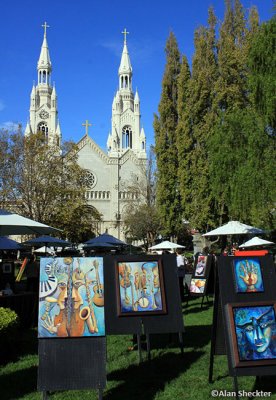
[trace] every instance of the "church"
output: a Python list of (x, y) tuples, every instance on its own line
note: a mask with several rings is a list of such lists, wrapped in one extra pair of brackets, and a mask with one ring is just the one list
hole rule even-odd
[[(125, 28), (123, 48), (118, 73), (118, 89), (113, 99), (112, 106), (111, 128), (107, 136), (107, 151), (103, 150), (88, 134), (88, 120), (85, 124), (87, 133), (78, 141), (78, 164), (86, 170), (86, 197), (89, 205), (93, 206), (101, 215), (102, 220), (99, 224), (98, 233), (106, 232), (121, 239), (125, 239), (123, 220), (124, 213), (128, 205), (136, 200), (137, 194), (129, 188), (134, 185), (141, 186), (145, 183), (145, 170), (147, 158), (146, 151), (146, 138), (144, 130), (141, 124), (140, 101), (138, 91), (134, 94), (132, 88), (132, 80), (133, 72), (127, 45), (126, 35), (128, 33)], [(40, 131), (44, 133), (47, 143), (60, 146), (62, 136), (58, 116), (58, 109), (56, 88), (51, 83), (52, 67), (47, 39), (47, 25), (45, 21), (44, 28), (44, 37), (37, 65), (37, 85), (33, 85), (30, 98), (30, 115), (25, 131), (25, 136)]]

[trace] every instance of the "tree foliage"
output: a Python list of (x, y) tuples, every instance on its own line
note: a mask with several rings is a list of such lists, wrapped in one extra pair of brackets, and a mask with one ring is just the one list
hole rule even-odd
[(176, 235), (181, 223), (180, 198), (178, 181), (177, 177), (178, 163), (178, 158), (176, 142), (176, 130), (178, 119), (178, 114), (177, 110), (178, 102), (178, 93), (177, 82), (180, 71), (180, 54), (175, 36), (171, 31), (166, 44), (166, 64), (162, 84), (162, 92), (158, 110), (160, 116), (154, 115), (155, 146), (157, 165), (157, 205), (164, 234), (169, 235)]
[[(62, 149), (45, 144), (43, 136), (39, 133), (24, 138), (19, 128), (18, 132), (12, 133), (5, 131), (0, 131), (1, 154), (0, 173), (0, 201), (2, 207), (7, 207), (27, 217), (56, 227), (63, 230), (63, 236), (76, 242), (83, 228), (86, 233), (90, 225), (90, 236), (93, 230), (95, 220), (99, 220), (100, 217), (96, 211), (84, 212), (87, 206), (85, 195), (85, 187), (83, 183), (84, 171), (77, 163), (77, 154), (73, 143), (65, 143), (64, 148), (68, 152), (62, 157)], [(81, 219), (79, 213), (84, 214)], [(75, 234), (78, 230), (79, 235)]]

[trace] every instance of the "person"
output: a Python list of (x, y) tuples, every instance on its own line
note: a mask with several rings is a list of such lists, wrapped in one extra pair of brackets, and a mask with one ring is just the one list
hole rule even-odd
[(179, 250), (176, 250), (176, 258), (178, 271), (179, 285), (180, 295), (182, 303), (184, 300), (184, 288), (185, 270), (185, 261), (183, 256)]
[(34, 255), (31, 255), (30, 259), (26, 267), (27, 285), (27, 291), (36, 292), (38, 292), (39, 288), (39, 263), (36, 258), (36, 255), (32, 254)]

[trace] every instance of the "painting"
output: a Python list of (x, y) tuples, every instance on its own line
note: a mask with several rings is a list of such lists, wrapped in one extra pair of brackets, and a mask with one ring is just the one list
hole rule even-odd
[(263, 278), (262, 276), (261, 267), (259, 259), (255, 258), (248, 258), (246, 259), (236, 259), (233, 261), (234, 267), (234, 274), (236, 285), (236, 293), (245, 293), (264, 292)]
[(197, 278), (193, 278), (191, 279), (190, 288), (190, 293), (195, 294), (204, 294), (206, 285), (207, 279)]
[(232, 336), (233, 343), (235, 366), (247, 366), (276, 364), (276, 322), (275, 313), (276, 309), (275, 304), (271, 303), (264, 302), (260, 303), (236, 304), (228, 304), (228, 311), (230, 319), (231, 338)]
[(132, 316), (146, 314), (153, 315), (166, 313), (166, 304), (162, 266), (161, 261), (144, 261), (124, 262), (126, 261), (116, 263), (117, 298), (118, 314), (120, 316)]
[(195, 272), (194, 276), (197, 277), (204, 277), (205, 275), (207, 263), (207, 256), (199, 255), (197, 259), (197, 260), (195, 268)]
[(97, 257), (66, 257), (62, 258), (41, 258), (40, 263), (39, 304), (38, 333), (38, 338), (53, 338), (76, 337), (99, 336), (105, 335), (104, 300), (103, 265), (103, 258)]

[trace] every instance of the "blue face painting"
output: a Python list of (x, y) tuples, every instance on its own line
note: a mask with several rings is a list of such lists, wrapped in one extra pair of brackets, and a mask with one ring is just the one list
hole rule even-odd
[(276, 358), (275, 349), (276, 345), (275, 338), (276, 325), (274, 308), (271, 306), (261, 306), (257, 307), (251, 306), (253, 307), (246, 307), (234, 308), (234, 316), (240, 359), (243, 360), (267, 359)]

